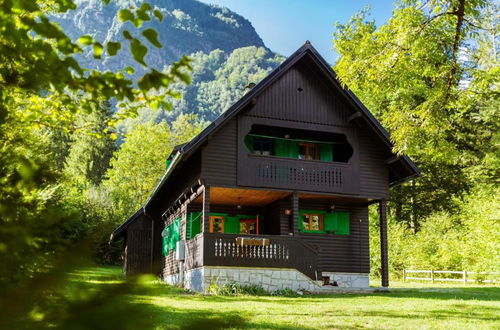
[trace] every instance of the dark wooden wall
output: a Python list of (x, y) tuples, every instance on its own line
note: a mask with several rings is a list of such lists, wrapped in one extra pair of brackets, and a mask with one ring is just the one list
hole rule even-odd
[[(239, 122), (251, 118), (260, 124), (267, 119), (273, 126), (277, 123), (283, 127), (295, 127), (303, 122), (310, 126), (320, 126), (326, 131), (345, 133), (348, 137), (349, 141), (355, 150), (350, 163), (355, 163), (350, 170), (355, 181), (347, 193), (351, 195), (374, 199), (386, 198), (388, 194), (388, 171), (385, 160), (390, 156), (378, 142), (378, 138), (369, 129), (347, 121), (348, 116), (354, 111), (345, 99), (334, 89), (330, 83), (304, 61), (292, 68), (257, 97), (254, 107), (247, 111), (242, 112), (237, 118), (232, 119), (222, 127), (209, 139), (207, 144), (203, 147), (201, 177), (208, 184), (214, 186), (238, 186), (238, 174), (245, 163), (238, 164), (238, 130)], [(298, 88), (302, 88), (302, 92), (298, 92)]]
[[(310, 245), (318, 248), (319, 251), (318, 262), (319, 271), (369, 273), (370, 269), (369, 251), (368, 212), (368, 206), (355, 206), (339, 205), (335, 204), (335, 211), (350, 213), (350, 235), (319, 234), (305, 233), (297, 233), (296, 236), (300, 238)], [(299, 199), (299, 209), (308, 209), (330, 211), (331, 202)], [(280, 215), (281, 226), (282, 230), (281, 234), (286, 235), (290, 233), (289, 216), (284, 214), (284, 209), (292, 207), (290, 200), (280, 200), (282, 211)]]
[[(331, 234), (323, 235), (299, 233), (299, 235), (308, 243), (317, 245), (320, 250), (318, 264), (320, 271), (345, 272), (354, 272), (369, 273), (370, 269), (369, 249), (368, 208), (367, 206), (354, 207), (350, 206), (349, 207), (338, 205), (334, 211), (350, 212), (350, 235), (335, 235)], [(314, 209), (323, 205), (323, 209), (329, 207), (322, 202), (302, 201), (299, 200), (299, 207), (306, 209)]]
[(193, 155), (177, 170), (172, 173), (167, 182), (158, 193), (160, 197), (155, 199), (147, 210), (148, 214), (155, 222), (153, 237), (154, 242), (153, 255), (153, 273), (160, 275), (164, 272), (165, 266), (165, 259), (162, 253), (162, 240), (161, 233), (165, 227), (165, 223), (162, 218), (162, 214), (188, 189), (192, 187), (200, 178), (201, 166), (201, 151)]
[(203, 147), (202, 156), (202, 171), (201, 176), (205, 181), (206, 184), (210, 185), (214, 184), (219, 185), (227, 185), (232, 186), (236, 185), (237, 172), (237, 118), (231, 120), (210, 139), (207, 145)]
[[(163, 263), (162, 272), (163, 276), (179, 273), (179, 262), (175, 258), (175, 251), (171, 250), (168, 255), (164, 256), (162, 255)], [(181, 240), (185, 240), (186, 217), (186, 206), (178, 208), (173, 214), (168, 217), (167, 221), (165, 221), (165, 225), (162, 230), (171, 224), (176, 218), (181, 217)]]
[(151, 220), (146, 217), (147, 216), (142, 215), (129, 226), (126, 231), (125, 250), (125, 260), (124, 269), (127, 274), (147, 273), (151, 272), (151, 241), (152, 237), (151, 233), (152, 225)]
[(346, 125), (349, 113), (353, 112), (349, 107), (341, 98), (339, 94), (321, 74), (317, 72), (305, 62), (302, 62), (293, 67), (281, 77), (269, 88), (264, 91), (257, 99), (255, 107), (249, 111), (248, 115), (276, 119), (296, 121), (306, 123), (317, 123), (327, 125)]

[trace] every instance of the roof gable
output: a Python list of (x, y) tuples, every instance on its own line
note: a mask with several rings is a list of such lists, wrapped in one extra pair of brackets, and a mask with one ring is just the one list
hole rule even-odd
[[(180, 160), (188, 158), (201, 147), (208, 137), (216, 132), (225, 125), (228, 121), (236, 116), (244, 110), (254, 106), (256, 102), (256, 98), (287, 72), (301, 60), (307, 60), (309, 66), (318, 74), (328, 81), (335, 90), (346, 100), (353, 111), (356, 111), (351, 116), (358, 117), (364, 121), (380, 140), (385, 147), (392, 153), (393, 144), (392, 144), (388, 133), (363, 104), (347, 87), (343, 87), (338, 80), (336, 75), (332, 68), (307, 40), (306, 43), (295, 52), (277, 68), (273, 71), (227, 110), (193, 139), (181, 147), (177, 152), (172, 163), (165, 173), (151, 196), (145, 204), (145, 209), (157, 194), (159, 190), (166, 182), (168, 177)], [(388, 165), (397, 167), (397, 171), (392, 171), (390, 181), (391, 185), (397, 184), (420, 175), (420, 172), (413, 162), (406, 156), (402, 155), (393, 159)]]

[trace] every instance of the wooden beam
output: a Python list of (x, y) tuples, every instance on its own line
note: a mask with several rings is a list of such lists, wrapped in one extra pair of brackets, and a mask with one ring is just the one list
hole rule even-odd
[(348, 117), (347, 122), (349, 123), (354, 120), (361, 117), (361, 113), (357, 111), (357, 112), (354, 113)]
[(299, 233), (298, 232), (299, 210), (299, 199), (298, 194), (295, 190), (292, 194), (291, 202), (292, 206), (292, 214), (293, 218), (292, 219), (292, 231), (294, 235)]
[(388, 261), (388, 255), (387, 232), (387, 215), (386, 217), (387, 201), (382, 199), (379, 203), (380, 231), (380, 236), (381, 258), (381, 284), (384, 288), (389, 286)]
[(388, 165), (389, 165), (399, 160), (400, 158), (399, 156), (395, 155), (385, 160), (385, 164)]
[(203, 206), (202, 221), (203, 219), (202, 226), (202, 232), (204, 233), (209, 232), (209, 222), (210, 202), (210, 186), (204, 186), (203, 199)]

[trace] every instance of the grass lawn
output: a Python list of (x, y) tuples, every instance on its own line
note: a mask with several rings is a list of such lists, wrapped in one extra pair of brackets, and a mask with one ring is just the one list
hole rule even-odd
[[(462, 285), (448, 286), (428, 284), (413, 284), (407, 289), (398, 287), (387, 293), (326, 295), (320, 296), (285, 297), (267, 296), (210, 296), (198, 294), (190, 294), (156, 281), (147, 284), (148, 290), (127, 293), (124, 299), (141, 308), (150, 322), (148, 327), (152, 326), (157, 329), (228, 328), (301, 329), (407, 328), (444, 328), (457, 329), (500, 328), (500, 287)], [(122, 282), (123, 278), (119, 268), (106, 267), (84, 269), (71, 275), (72, 282), (86, 288), (87, 292)]]

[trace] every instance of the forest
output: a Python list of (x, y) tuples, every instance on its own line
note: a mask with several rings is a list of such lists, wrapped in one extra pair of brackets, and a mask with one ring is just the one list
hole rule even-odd
[[(93, 302), (87, 295), (76, 293), (68, 297), (60, 291), (66, 273), (87, 264), (116, 265), (121, 264), (122, 242), (108, 243), (110, 233), (145, 202), (165, 170), (165, 160), (175, 146), (190, 140), (241, 96), (243, 88), (250, 82), (257, 83), (285, 59), (260, 45), (232, 45), (223, 50), (189, 51), (162, 68), (154, 68), (148, 55), (164, 47), (161, 32), (150, 25), (175, 16), (146, 3), (134, 6), (124, 2), (117, 10), (117, 19), (123, 23), (119, 39), (101, 38), (88, 34), (70, 35), (55, 17), (67, 17), (78, 8), (72, 0), (5, 0), (0, 5), (0, 261), (0, 327), (62, 327), (85, 318), (85, 307)], [(333, 67), (341, 82), (355, 93), (390, 133), (397, 153), (409, 155), (423, 172), (421, 177), (391, 189), (388, 230), (390, 274), (397, 279), (405, 268), (416, 268), (499, 272), (500, 262), (500, 134), (499, 4), (491, 0), (396, 0), (391, 18), (380, 26), (371, 20), (369, 8), (356, 12), (349, 21), (336, 23), (332, 42), (338, 58)], [(372, 276), (379, 276), (380, 259), (377, 211), (370, 212), (370, 234)], [(111, 285), (97, 294), (104, 300), (112, 300), (135, 288)], [(135, 63), (110, 70), (103, 63)], [(234, 24), (234, 17), (228, 14), (222, 21)], [(101, 6), (107, 7), (110, 0), (102, 0)]]

